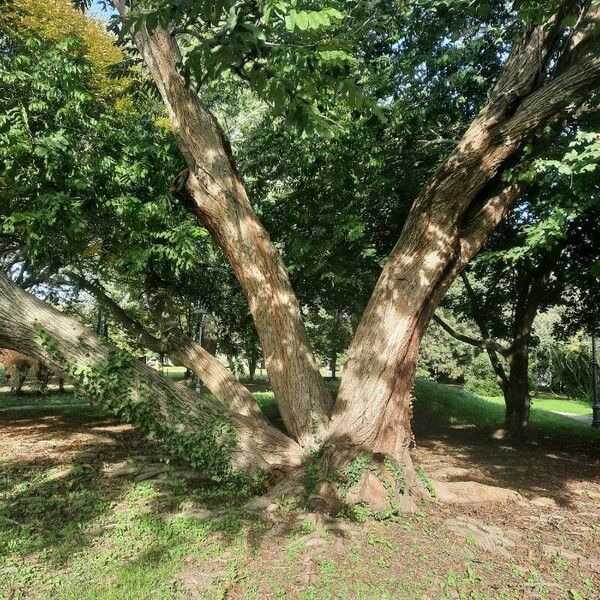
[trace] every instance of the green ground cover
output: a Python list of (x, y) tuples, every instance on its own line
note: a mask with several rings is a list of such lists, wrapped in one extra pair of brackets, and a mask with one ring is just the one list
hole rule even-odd
[[(598, 589), (587, 574), (575, 573), (561, 557), (529, 565), (524, 575), (523, 565), (482, 558), (465, 562), (464, 551), (473, 541), (459, 543), (444, 528), (444, 522), (427, 509), (393, 523), (369, 523), (346, 539), (327, 532), (307, 513), (296, 514), (283, 498), (278, 525), (259, 515), (251, 516), (240, 510), (248, 491), (181, 479), (157, 447), (132, 428), (124, 428), (91, 407), (75, 405), (72, 394), (40, 396), (38, 409), (6, 412), (0, 418), (6, 449), (0, 464), (0, 598), (114, 599), (181, 598), (298, 598), (302, 600), (345, 598), (377, 599), (414, 598), (518, 598), (536, 582), (553, 577), (549, 597), (594, 599)], [(495, 429), (502, 421), (503, 407), (498, 398), (480, 398), (455, 388), (419, 380), (415, 392), (415, 418), (427, 420), (427, 427), (447, 431), (449, 426), (469, 423), (484, 432)], [(538, 399), (533, 406), (532, 434), (548, 439), (575, 439), (600, 446), (600, 433), (576, 421), (550, 413), (548, 407), (563, 407), (565, 401)], [(163, 477), (144, 482), (126, 470), (141, 460), (165, 465)], [(269, 418), (281, 426), (272, 393), (262, 391), (254, 395)], [(32, 393), (24, 398), (28, 405), (36, 401)], [(124, 474), (114, 476), (115, 469), (125, 468)], [(5, 405), (16, 398), (2, 397)], [(322, 548), (310, 545), (315, 538)]]

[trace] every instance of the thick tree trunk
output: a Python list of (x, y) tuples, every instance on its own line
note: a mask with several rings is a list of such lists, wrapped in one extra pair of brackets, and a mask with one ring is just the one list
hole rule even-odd
[(134, 422), (163, 439), (172, 452), (205, 471), (208, 476), (217, 476), (229, 470), (242, 469), (252, 472), (261, 471), (273, 475), (300, 465), (303, 457), (302, 449), (290, 438), (271, 426), (262, 418), (237, 414), (185, 388), (177, 387), (168, 379), (133, 358), (127, 358), (72, 319), (20, 289), (0, 273), (0, 346), (12, 349), (67, 370), (85, 392), (124, 419)]
[[(284, 422), (289, 432), (303, 446), (318, 445), (328, 422), (332, 399), (312, 354), (297, 301), (279, 254), (253, 211), (233, 161), (228, 142), (213, 115), (199, 103), (197, 95), (187, 87), (177, 68), (181, 58), (176, 42), (165, 29), (158, 27), (150, 33), (143, 27), (133, 37), (168, 109), (172, 124), (190, 171), (176, 186), (184, 194), (189, 208), (206, 227), (223, 250), (246, 297), (259, 335), (271, 384)], [(128, 12), (125, 2), (118, 0), (114, 3), (122, 16)]]
[(327, 446), (342, 448), (352, 445), (355, 453), (366, 450), (388, 454), (405, 466), (405, 471), (414, 479), (407, 450), (412, 438), (410, 431), (411, 393), (419, 346), (424, 331), (435, 309), (451, 283), (478, 251), (517, 196), (518, 185), (508, 185), (495, 194), (491, 191), (503, 167), (540, 125), (556, 115), (581, 94), (597, 86), (600, 79), (600, 58), (593, 50), (563, 73), (541, 87), (540, 73), (545, 71), (552, 56), (558, 36), (562, 13), (555, 16), (550, 26), (534, 28), (514, 50), (486, 105), (468, 129), (452, 154), (442, 165), (413, 205), (399, 239), (384, 268), (353, 339), (333, 414)]

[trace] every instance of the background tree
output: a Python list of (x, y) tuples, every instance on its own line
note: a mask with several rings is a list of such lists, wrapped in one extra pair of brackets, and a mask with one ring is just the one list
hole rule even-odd
[[(534, 164), (529, 178), (535, 181), (492, 237), (484, 250), (471, 265), (463, 278), (462, 294), (451, 304), (464, 316), (476, 323), (479, 330), (479, 339), (464, 335), (460, 339), (486, 350), (506, 401), (506, 429), (520, 435), (528, 426), (530, 410), (530, 380), (529, 357), (536, 315), (562, 303), (566, 295), (577, 295), (577, 288), (588, 294), (598, 293), (600, 282), (594, 272), (594, 266), (600, 258), (596, 241), (600, 233), (600, 214), (598, 210), (597, 167), (600, 154), (596, 134), (577, 133), (574, 139), (565, 134), (563, 145), (569, 147), (567, 154), (556, 159), (540, 161)], [(456, 336), (456, 332), (438, 317), (437, 321), (451, 334)]]

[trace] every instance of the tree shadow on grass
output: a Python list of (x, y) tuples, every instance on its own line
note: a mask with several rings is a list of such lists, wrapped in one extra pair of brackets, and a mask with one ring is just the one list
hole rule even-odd
[(598, 482), (598, 467), (600, 463), (600, 432), (586, 428), (578, 423), (539, 411), (533, 413), (530, 431), (525, 440), (498, 439), (497, 432), (502, 426), (504, 411), (503, 406), (490, 403), (461, 391), (453, 390), (449, 392), (441, 386), (421, 381), (417, 386), (417, 400), (414, 407), (413, 428), (417, 443), (417, 460), (422, 459), (433, 469), (435, 461), (468, 470), (469, 476), (457, 475), (456, 480), (471, 479), (490, 485), (515, 489), (527, 497), (543, 496), (553, 498), (559, 505), (568, 506), (573, 502), (572, 484), (579, 482)]
[(55, 550), (49, 554), (59, 561), (92, 542), (92, 537), (87, 526), (108, 513), (125, 492), (129, 481), (117, 478), (107, 478), (103, 471), (106, 464), (125, 462), (132, 453), (148, 448), (147, 443), (136, 429), (118, 425), (104, 416), (84, 414), (58, 414), (53, 410), (40, 411), (34, 416), (16, 411), (2, 414), (0, 428), (4, 443), (4, 460), (0, 467), (0, 557), (13, 553), (24, 555), (44, 550)]
[[(111, 474), (111, 470), (134, 464), (143, 469), (161, 460), (165, 455), (159, 445), (150, 443), (142, 432), (130, 426), (120, 424), (105, 415), (61, 411), (54, 408), (36, 411), (14, 411), (1, 413), (0, 425), (0, 454), (4, 446), (4, 461), (0, 465), (0, 561), (39, 555), (45, 564), (67, 565), (75, 554), (109, 542), (112, 532), (119, 528), (127, 536), (149, 536), (149, 551), (166, 539), (171, 547), (185, 548), (188, 539), (197, 540), (198, 531), (219, 540), (224, 547), (243, 541), (251, 547), (260, 545), (265, 528), (259, 518), (247, 515), (239, 506), (247, 500), (236, 487), (223, 494), (220, 486), (197, 479), (190, 481), (173, 477), (183, 465), (165, 465), (164, 480), (135, 481), (137, 473)], [(210, 510), (208, 518), (195, 518), (193, 513), (203, 509)], [(124, 552), (123, 566), (130, 561)]]

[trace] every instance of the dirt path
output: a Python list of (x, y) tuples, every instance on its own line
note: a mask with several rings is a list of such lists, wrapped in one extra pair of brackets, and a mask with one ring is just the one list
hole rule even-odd
[[(417, 445), (413, 456), (432, 477), (445, 482), (468, 481), (515, 490), (521, 495), (515, 500), (498, 503), (477, 503), (465, 495), (458, 504), (431, 503), (416, 514), (399, 518), (398, 522), (368, 522), (364, 524), (336, 521), (282, 505), (267, 514), (263, 525), (249, 519), (237, 527), (235, 536), (225, 527), (211, 526), (174, 575), (170, 575), (167, 584), (177, 590), (178, 597), (217, 597), (215, 589), (224, 589), (222, 597), (233, 598), (488, 598), (600, 598), (600, 557), (600, 457), (581, 449), (552, 451), (539, 442), (516, 447), (466, 427), (434, 432), (417, 423)], [(99, 497), (113, 511), (123, 506), (123, 488), (134, 485), (140, 471), (128, 466), (131, 456), (146, 460), (153, 449), (137, 430), (104, 417), (6, 411), (0, 415), (0, 472), (26, 478), (50, 468), (55, 478), (77, 465), (96, 469)], [(145, 509), (165, 520), (165, 505), (186, 506), (188, 518), (206, 518), (206, 508), (198, 508), (195, 489), (187, 490), (184, 502), (158, 480), (161, 502)], [(2, 491), (0, 487), (0, 514), (24, 528), (34, 516), (20, 514), (14, 504), (2, 512)], [(101, 552), (109, 543), (101, 534), (90, 543), (90, 555)], [(200, 559), (200, 549), (217, 545), (221, 550), (210, 559)], [(26, 593), (35, 582), (19, 590), (20, 597), (45, 597)], [(63, 494), (61, 486), (52, 488), (55, 495)]]

